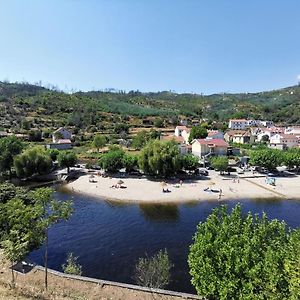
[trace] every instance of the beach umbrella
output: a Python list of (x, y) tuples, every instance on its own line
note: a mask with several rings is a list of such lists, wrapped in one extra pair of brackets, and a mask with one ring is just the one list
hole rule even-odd
[(215, 182), (211, 181), (209, 183), (210, 187), (211, 186), (215, 185)]
[(163, 181), (162, 183), (161, 181), (161, 186), (163, 187), (167, 186), (167, 183)]
[(124, 182), (121, 180), (120, 179), (117, 183), (118, 185), (122, 185)]

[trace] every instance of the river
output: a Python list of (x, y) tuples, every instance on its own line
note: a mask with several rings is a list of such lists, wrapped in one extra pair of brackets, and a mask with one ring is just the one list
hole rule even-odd
[[(128, 283), (133, 283), (134, 267), (139, 257), (150, 256), (162, 249), (167, 249), (171, 260), (174, 265), (171, 272), (171, 282), (167, 288), (172, 290), (195, 293), (194, 289), (191, 285), (187, 262), (188, 251), (198, 223), (204, 221), (214, 207), (221, 204), (217, 202), (208, 201), (180, 204), (126, 204), (102, 200), (77, 194), (71, 194), (59, 187), (55, 193), (55, 198), (62, 200), (72, 199), (74, 203), (74, 212), (69, 221), (56, 224), (49, 230), (49, 267), (61, 271), (61, 265), (65, 262), (68, 251), (79, 257), (78, 262), (82, 265), (83, 275), (85, 276)], [(261, 200), (257, 201), (243, 200), (243, 212), (250, 211), (261, 214), (264, 210), (269, 217), (284, 220), (291, 227), (295, 228), (300, 226), (300, 201), (290, 200)], [(29, 255), (29, 259), (43, 266), (43, 248), (34, 251)], [(223, 201), (220, 203), (226, 203), (232, 208), (238, 201)]]

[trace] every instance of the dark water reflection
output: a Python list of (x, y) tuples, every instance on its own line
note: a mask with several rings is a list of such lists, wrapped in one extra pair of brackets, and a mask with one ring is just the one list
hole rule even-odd
[[(219, 203), (210, 201), (181, 204), (126, 204), (117, 202), (105, 201), (81, 195), (73, 195), (61, 190), (56, 192), (55, 197), (61, 200), (73, 198), (75, 211), (70, 221), (57, 224), (50, 229), (49, 236), (49, 267), (54, 269), (61, 270), (61, 266), (65, 261), (68, 252), (72, 252), (79, 257), (79, 262), (83, 268), (83, 275), (98, 278), (129, 283), (133, 283), (132, 277), (135, 265), (139, 257), (143, 257), (145, 253), (152, 255), (161, 249), (166, 248), (174, 265), (172, 272), (172, 281), (167, 289), (194, 293), (194, 290), (190, 283), (187, 261), (188, 250), (198, 223), (205, 220), (213, 208), (219, 205)], [(275, 218), (286, 221), (289, 226), (297, 228), (300, 224), (300, 201), (273, 200), (249, 201), (243, 200), (243, 212), (250, 211), (261, 214), (264, 210), (270, 218)], [(42, 249), (30, 253), (30, 259), (43, 265)], [(231, 207), (235, 205), (237, 201), (224, 202)]]

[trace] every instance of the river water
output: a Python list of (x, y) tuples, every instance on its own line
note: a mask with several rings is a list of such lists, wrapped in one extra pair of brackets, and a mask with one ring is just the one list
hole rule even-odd
[[(73, 199), (75, 211), (69, 221), (54, 225), (49, 232), (49, 267), (61, 271), (61, 265), (65, 262), (68, 251), (79, 257), (78, 262), (82, 265), (83, 275), (85, 276), (128, 283), (133, 283), (134, 267), (138, 259), (146, 254), (151, 256), (161, 249), (167, 249), (171, 260), (174, 265), (171, 272), (171, 282), (167, 288), (172, 290), (195, 293), (194, 289), (191, 285), (187, 262), (188, 251), (198, 223), (205, 220), (213, 208), (219, 206), (218, 202), (208, 201), (180, 204), (125, 204), (102, 200), (77, 194), (71, 194), (61, 188), (55, 192), (55, 197), (60, 200)], [(284, 220), (291, 227), (295, 228), (300, 226), (300, 201), (290, 200), (262, 200), (258, 201), (242, 200), (244, 213), (250, 211), (261, 214), (264, 210), (269, 217)], [(34, 251), (29, 255), (30, 259), (39, 264), (43, 265), (43, 248)], [(223, 201), (220, 203), (226, 203), (232, 208), (238, 201)]]

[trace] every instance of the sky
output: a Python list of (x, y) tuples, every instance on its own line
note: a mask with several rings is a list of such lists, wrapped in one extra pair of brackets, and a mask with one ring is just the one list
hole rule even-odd
[(252, 92), (270, 90), (295, 85), (300, 78), (300, 0), (253, 0), (249, 1), (237, 0), (47, 0), (0, 0), (0, 80), (37, 82), (41, 81), (43, 85), (52, 84), (66, 91), (77, 90), (102, 90), (108, 88), (113, 88), (122, 90), (159, 91), (191, 92), (209, 94), (221, 92)]

